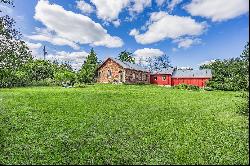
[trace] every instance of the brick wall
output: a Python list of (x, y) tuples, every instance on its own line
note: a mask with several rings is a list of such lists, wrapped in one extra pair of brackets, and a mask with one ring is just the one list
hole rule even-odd
[[(102, 83), (107, 83), (117, 81), (117, 82), (136, 83), (149, 83), (150, 81), (150, 77), (148, 73), (147, 72), (137, 71), (136, 70), (124, 69), (118, 64), (112, 60), (110, 59), (109, 59), (98, 69), (98, 73), (97, 82)], [(111, 77), (110, 75), (111, 73)]]
[(125, 69), (126, 76), (125, 81), (126, 79), (126, 83), (150, 83), (150, 78), (148, 73), (146, 72), (139, 71), (127, 69)]
[[(98, 73), (97, 82), (104, 83), (112, 82), (116, 80), (119, 81), (120, 77), (120, 73), (118, 72), (124, 72), (124, 69), (119, 65), (115, 62), (112, 60), (110, 59), (106, 61), (100, 69), (99, 67)], [(109, 72), (110, 69), (112, 75), (110, 76), (108, 76)]]

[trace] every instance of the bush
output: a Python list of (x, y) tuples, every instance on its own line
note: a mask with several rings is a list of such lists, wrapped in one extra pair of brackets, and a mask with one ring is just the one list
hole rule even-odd
[(86, 84), (79, 83), (75, 83), (73, 87), (76, 88), (85, 88), (86, 86)]
[(182, 84), (180, 84), (173, 87), (175, 89), (189, 90), (195, 90), (196, 91), (200, 89), (198, 86), (192, 85)]
[(33, 80), (30, 84), (32, 86), (56, 86), (61, 85), (53, 79), (49, 78), (46, 79), (37, 81)]
[(8, 70), (4, 69), (5, 70), (0, 70), (0, 87), (14, 87), (27, 86), (29, 83), (30, 82), (29, 77), (27, 72), (21, 70), (15, 71)]
[(191, 90), (198, 91), (200, 88), (198, 86), (192, 85), (188, 85), (187, 88), (187, 90)]
[(65, 86), (70, 86), (74, 85), (74, 84), (76, 81), (76, 74), (74, 72), (68, 71), (60, 71), (56, 73), (55, 74), (54, 76), (57, 83), (62, 85)]
[(245, 98), (244, 99), (244, 101), (243, 102), (238, 104), (238, 113), (242, 114), (243, 115), (247, 115), (248, 117), (249, 113), (249, 92), (243, 92), (239, 97)]
[(204, 87), (204, 90), (208, 91), (212, 91), (215, 90), (211, 87)]

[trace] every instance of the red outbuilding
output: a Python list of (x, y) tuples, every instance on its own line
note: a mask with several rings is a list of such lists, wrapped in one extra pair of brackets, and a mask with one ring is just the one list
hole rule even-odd
[(201, 87), (205, 87), (208, 80), (212, 78), (212, 74), (210, 69), (198, 70), (181, 70), (172, 68), (168, 68), (166, 69), (160, 70), (151, 72), (150, 81), (151, 84), (165, 85), (169, 85), (174, 86), (181, 84), (195, 85)]
[(168, 68), (164, 69), (151, 72), (150, 78), (150, 82), (151, 84), (166, 85), (170, 85), (171, 87), (171, 79), (174, 69), (175, 68)]

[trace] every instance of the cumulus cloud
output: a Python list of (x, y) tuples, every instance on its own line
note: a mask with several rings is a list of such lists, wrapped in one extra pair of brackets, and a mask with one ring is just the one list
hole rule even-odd
[(156, 0), (156, 4), (159, 6), (161, 6), (167, 1), (165, 0)]
[(132, 5), (131, 6), (129, 9), (129, 11), (133, 13), (133, 12), (137, 13), (141, 13), (144, 9), (145, 8), (151, 6), (151, 0), (131, 0)]
[(147, 48), (142, 48), (144, 49), (139, 49), (134, 52), (135, 59), (136, 63), (139, 63), (146, 64), (146, 60), (149, 58), (153, 58), (158, 57), (164, 55), (164, 52), (159, 49)]
[(203, 62), (199, 64), (198, 65), (198, 66), (207, 65), (215, 62), (217, 60), (215, 59), (211, 59), (213, 60), (208, 60)]
[(192, 46), (193, 45), (199, 44), (201, 43), (201, 39), (197, 38), (193, 39), (194, 38), (185, 37), (187, 38), (180, 38), (176, 39), (172, 42), (177, 43), (178, 43), (178, 48), (188, 48)]
[(119, 15), (123, 10), (128, 9), (129, 13), (131, 17), (126, 19), (130, 21), (134, 19), (136, 14), (143, 12), (144, 8), (152, 6), (151, 5), (152, 0), (109, 0), (107, 4), (107, 0), (91, 0), (91, 2), (95, 5), (97, 17), (105, 21), (111, 22), (116, 26), (117, 26), (116, 22), (113, 21), (119, 20)]
[(249, 0), (192, 0), (192, 2), (184, 7), (192, 16), (199, 16), (212, 19), (213, 22), (220, 21), (231, 19), (246, 13), (249, 11)]
[(118, 19), (119, 14), (122, 10), (123, 9), (127, 6), (128, 6), (130, 1), (128, 0), (109, 0), (107, 4), (107, 0), (91, 0), (91, 1), (96, 7), (96, 11), (98, 18), (108, 21), (110, 21), (110, 22)]
[(141, 34), (137, 31), (133, 29), (130, 33), (130, 35), (134, 36), (137, 42), (141, 44), (149, 44), (157, 42), (163, 40), (167, 38), (174, 39), (176, 39), (183, 36), (197, 36), (202, 34), (206, 28), (206, 24), (197, 22), (193, 19), (190, 17), (179, 16), (173, 15), (169, 15), (168, 13), (164, 12), (160, 11), (162, 12), (155, 12), (151, 14), (149, 22), (150, 22), (145, 33), (141, 33)]
[[(55, 4), (51, 4), (46, 0), (39, 0), (35, 8), (35, 14), (34, 18), (39, 21), (43, 23), (48, 31), (54, 33), (52, 36), (53, 39), (56, 38), (56, 42), (52, 40), (52, 44), (68, 43), (72, 47), (77, 47), (72, 43), (79, 44), (84, 44), (99, 45), (109, 47), (120, 47), (123, 45), (123, 41), (119, 37), (108, 34), (106, 29), (105, 29), (98, 23), (96, 23), (88, 17), (80, 14), (77, 14), (73, 12), (65, 10), (63, 7)], [(36, 36), (32, 35), (30, 38), (34, 40), (40, 40), (41, 38), (46, 42), (48, 38), (41, 36)]]
[(89, 4), (87, 3), (83, 0), (80, 0), (76, 2), (77, 6), (76, 7), (81, 10), (82, 13), (89, 14), (93, 12), (94, 12), (94, 8)]
[(29, 39), (33, 40), (42, 41), (50, 42), (51, 44), (60, 46), (64, 46), (66, 45), (71, 47), (76, 50), (79, 50), (80, 48), (80, 46), (74, 42), (65, 38), (61, 37), (58, 35), (47, 29), (41, 28), (36, 28), (36, 30), (35, 34), (31, 35), (29, 35), (25, 36)]
[(58, 52), (57, 52), (53, 54), (49, 54), (47, 57), (48, 59), (53, 60), (57, 60), (59, 62), (69, 62), (72, 67), (77, 70), (80, 69), (80, 68), (86, 59), (86, 58), (88, 55), (88, 53), (84, 51), (78, 52), (70, 52), (60, 51)]
[(39, 50), (42, 46), (42, 44), (40, 43), (34, 43), (27, 41), (24, 42), (26, 43), (28, 47), (31, 52), (31, 53), (33, 56), (34, 57), (40, 57), (41, 56), (39, 52)]
[(168, 6), (167, 7), (170, 12), (173, 11), (173, 10), (176, 6), (182, 2), (182, 0), (172, 0), (168, 2)]
[(120, 26), (120, 20), (118, 20), (120, 19), (116, 20), (112, 22), (116, 28), (117, 27)]

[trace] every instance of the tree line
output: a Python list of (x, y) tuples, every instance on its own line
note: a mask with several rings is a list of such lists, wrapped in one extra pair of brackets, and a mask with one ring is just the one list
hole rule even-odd
[(239, 57), (221, 60), (218, 59), (211, 63), (200, 66), (201, 69), (211, 69), (212, 71), (212, 78), (207, 84), (207, 86), (211, 87), (211, 88), (219, 90), (236, 91), (242, 90), (247, 91), (249, 90), (249, 43), (248, 41), (242, 53)]
[[(20, 32), (16, 28), (14, 19), (13, 19), (7, 15), (0, 17), (0, 40), (1, 38), (0, 47), (0, 87), (14, 87), (19, 86), (42, 85), (62, 85), (71, 86), (77, 83), (91, 83), (95, 82), (96, 75), (96, 71), (100, 63), (94, 50), (92, 48), (84, 63), (79, 71), (74, 71), (70, 65), (66, 63), (59, 64), (58, 62), (54, 61), (36, 59), (32, 57), (31, 52), (23, 40)], [(213, 78), (206, 84), (211, 88), (219, 90), (231, 90), (235, 91), (242, 90), (249, 90), (249, 43), (247, 43), (240, 57), (221, 60), (219, 59), (212, 63), (200, 66), (201, 69), (212, 69)], [(145, 59), (144, 62), (140, 58), (138, 63), (143, 66), (148, 68), (151, 71), (171, 67), (168, 55), (164, 55), (159, 57)], [(119, 54), (118, 58), (122, 61), (133, 63), (135, 63), (135, 59), (132, 53), (125, 50)], [(0, 0), (1, 3), (13, 5), (13, 0)]]

